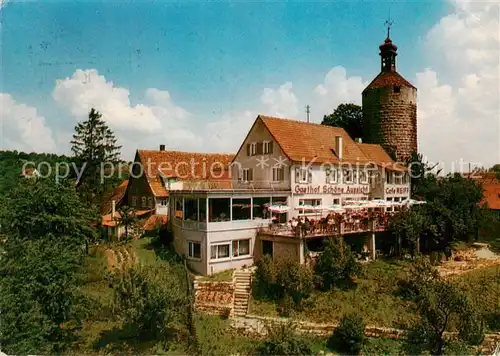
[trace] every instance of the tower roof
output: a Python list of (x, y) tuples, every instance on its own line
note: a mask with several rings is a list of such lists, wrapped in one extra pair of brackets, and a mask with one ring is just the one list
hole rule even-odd
[(388, 86), (405, 86), (415, 88), (412, 84), (401, 76), (398, 72), (394, 71), (390, 71), (388, 72), (380, 72), (364, 90), (371, 89)]

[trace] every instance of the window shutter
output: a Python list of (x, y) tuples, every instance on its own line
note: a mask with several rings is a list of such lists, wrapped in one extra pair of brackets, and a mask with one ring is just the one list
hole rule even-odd
[(269, 153), (272, 154), (273, 152), (273, 141), (270, 141), (269, 144)]
[(325, 181), (327, 184), (330, 183), (331, 170), (328, 167), (325, 171)]
[(248, 179), (249, 181), (253, 181), (253, 168), (250, 168), (249, 171), (248, 175)]
[(310, 167), (308, 170), (308, 183), (311, 183), (312, 181), (312, 170)]
[(263, 142), (257, 142), (256, 149), (256, 153), (259, 154), (263, 154)]
[(238, 180), (241, 181), (243, 180), (243, 169), (239, 169), (238, 172)]
[(281, 169), (280, 167), (280, 181), (284, 181), (284, 176), (285, 170), (283, 166)]
[(299, 167), (295, 167), (295, 182), (298, 183), (300, 182), (300, 169)]
[(247, 156), (250, 156), (250, 152), (251, 154), (250, 149), (250, 144), (247, 144), (246, 146)]

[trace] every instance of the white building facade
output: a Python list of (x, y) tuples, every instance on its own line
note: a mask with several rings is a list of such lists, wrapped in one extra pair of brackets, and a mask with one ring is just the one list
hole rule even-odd
[[(346, 206), (356, 201), (383, 200), (400, 202), (410, 198), (410, 181), (407, 169), (392, 160), (380, 146), (364, 144), (352, 140), (343, 129), (283, 119), (259, 116), (235, 156), (230, 168), (231, 175), (226, 179), (213, 182), (198, 181), (169, 183), (169, 220), (173, 229), (175, 249), (185, 255), (192, 269), (201, 274), (208, 275), (229, 269), (252, 265), (256, 258), (266, 253), (277, 254), (277, 247), (303, 262), (302, 241), (291, 238), (259, 239), (260, 231), (274, 223), (285, 224), (294, 218), (303, 217), (318, 219), (327, 215), (329, 206)], [(272, 206), (282, 206), (284, 213), (272, 214), (268, 209)]]

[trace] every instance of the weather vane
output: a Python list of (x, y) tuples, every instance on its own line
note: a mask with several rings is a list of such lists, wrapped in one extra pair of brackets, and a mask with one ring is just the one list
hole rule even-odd
[(386, 20), (384, 24), (387, 28), (387, 38), (390, 38), (390, 31), (391, 27), (394, 23), (394, 22), (391, 18), (389, 13), (389, 17), (388, 20)]

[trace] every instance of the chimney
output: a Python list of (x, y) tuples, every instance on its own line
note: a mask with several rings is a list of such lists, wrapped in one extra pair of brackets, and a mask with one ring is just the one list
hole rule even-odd
[(339, 135), (337, 136), (335, 136), (334, 143), (334, 149), (340, 161), (341, 160), (343, 159), (343, 137)]
[(161, 151), (165, 151), (165, 145), (164, 144), (160, 144), (159, 149)]
[(112, 202), (112, 218), (114, 218), (116, 210), (116, 203), (114, 199)]

